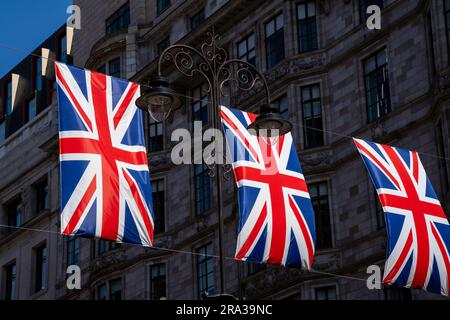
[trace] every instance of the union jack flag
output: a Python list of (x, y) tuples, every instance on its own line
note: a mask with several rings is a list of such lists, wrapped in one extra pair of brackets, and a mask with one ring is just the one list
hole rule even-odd
[(136, 99), (140, 96), (140, 85), (93, 72), (77, 68), (60, 63), (55, 63), (55, 70), (58, 87), (60, 168), (61, 200), (61, 233), (86, 237), (93, 237), (120, 242), (124, 242), (151, 246), (153, 242), (153, 233), (154, 225), (149, 171), (142, 124), (142, 114), (135, 104)]
[(276, 141), (272, 141), (250, 134), (246, 127), (255, 120), (256, 115), (225, 107), (221, 107), (221, 114), (222, 122), (226, 136), (228, 151), (233, 168), (238, 188), (238, 198), (240, 218), (235, 259), (247, 261), (310, 269), (313, 261), (315, 246), (315, 229), (313, 208), (296, 150), (290, 134), (283, 135)]
[(388, 241), (387, 259), (385, 266), (383, 282), (409, 288), (421, 288), (428, 291), (445, 295), (449, 294), (450, 252), (450, 225), (416, 152), (358, 139), (353, 139), (368, 170), (382, 205), (387, 225)]

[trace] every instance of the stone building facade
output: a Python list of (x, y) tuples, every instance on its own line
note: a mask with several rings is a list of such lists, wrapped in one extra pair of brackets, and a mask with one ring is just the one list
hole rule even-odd
[[(247, 59), (263, 73), (269, 84), (273, 100), (294, 125), (293, 136), (315, 206), (318, 244), (313, 266), (316, 272), (307, 273), (294, 269), (248, 264), (225, 258), (225, 291), (246, 299), (436, 299), (441, 297), (420, 291), (389, 288), (368, 291), (365, 281), (367, 265), (383, 265), (386, 251), (386, 233), (383, 216), (369, 177), (349, 137), (356, 136), (419, 151), (427, 173), (447, 213), (449, 209), (449, 169), (450, 137), (449, 76), (450, 72), (449, 11), (444, 1), (418, 0), (261, 1), (191, 0), (127, 0), (99, 1), (75, 0), (82, 13), (81, 30), (75, 30), (72, 53), (74, 65), (143, 83), (156, 73), (158, 55), (170, 44), (183, 43), (199, 47), (210, 30), (220, 35), (219, 43), (231, 58)], [(94, 240), (69, 238), (58, 235), (59, 222), (57, 132), (57, 106), (52, 103), (0, 144), (0, 166), (6, 174), (0, 182), (0, 217), (2, 224), (10, 224), (15, 202), (23, 206), (21, 226), (31, 230), (2, 231), (0, 240), (1, 298), (8, 298), (10, 294), (12, 269), (15, 265), (15, 297), (22, 299), (198, 299), (202, 290), (219, 291), (219, 260), (182, 252), (218, 254), (218, 233), (215, 189), (213, 181), (208, 182), (202, 166), (187, 165), (175, 166), (170, 161), (172, 131), (177, 128), (191, 129), (199, 111), (208, 114), (202, 78), (185, 79), (166, 64), (165, 73), (173, 84), (186, 98), (181, 109), (175, 112), (164, 124), (154, 124), (147, 116), (145, 128), (159, 227), (155, 239), (155, 250)], [(225, 257), (233, 257), (236, 242), (237, 208), (234, 181), (224, 181), (225, 229)], [(249, 111), (257, 111), (264, 99), (261, 89), (246, 93), (232, 93), (226, 103)], [(66, 286), (66, 268), (68, 264), (78, 264), (82, 272), (82, 290), (68, 290)], [(371, 3), (382, 7), (381, 30), (367, 30), (365, 9)], [(34, 208), (41, 180), (48, 182), (48, 205), (39, 215)], [(42, 247), (45, 243), (45, 267), (42, 272)], [(38, 232), (30, 229), (46, 229), (49, 233)], [(38, 281), (36, 274), (46, 275)]]

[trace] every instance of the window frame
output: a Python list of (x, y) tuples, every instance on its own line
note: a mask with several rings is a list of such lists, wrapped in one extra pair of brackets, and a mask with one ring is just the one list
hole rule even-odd
[[(18, 290), (17, 283), (17, 263), (15, 259), (7, 264), (3, 267), (5, 279), (5, 285), (3, 295), (5, 301), (8, 301), (17, 300), (17, 288)], [(14, 268), (14, 270), (13, 275), (10, 275), (10, 268)]]
[[(286, 52), (284, 34), (285, 20), (284, 22), (285, 17), (283, 12), (280, 12), (264, 23), (264, 36), (266, 56), (266, 69), (268, 70), (274, 67), (279, 63), (286, 58)], [(279, 59), (272, 64), (271, 59), (269, 59), (273, 54), (277, 50), (269, 51), (270, 41), (274, 39), (278, 39), (279, 36), (282, 40), (282, 51), (281, 49), (282, 54)], [(267, 32), (267, 27), (272, 21), (274, 24), (274, 32), (269, 36)], [(281, 16), (283, 20), (282, 27), (277, 28), (277, 19)], [(274, 46), (277, 47), (279, 46)]]
[(47, 289), (47, 284), (48, 276), (47, 278), (48, 262), (48, 248), (46, 242), (44, 242), (33, 248), (34, 254), (34, 281), (33, 292), (38, 293)]
[[(155, 235), (158, 234), (166, 232), (166, 214), (165, 205), (166, 187), (165, 178), (159, 178), (151, 180), (151, 188), (154, 210), (154, 231)], [(159, 204), (159, 197), (157, 201), (154, 193), (162, 192), (162, 204)], [(162, 217), (158, 217), (159, 213), (157, 207), (162, 208), (163, 212), (162, 213)], [(158, 221), (162, 221), (161, 224), (161, 229), (157, 230)], [(162, 190), (158, 190), (160, 186), (162, 186)], [(154, 186), (157, 190), (155, 191), (153, 190)]]
[[(296, 6), (297, 25), (298, 43), (298, 51), (300, 54), (317, 50), (319, 46), (318, 40), (318, 36), (317, 9), (316, 2), (313, 0), (306, 0), (297, 3)], [(306, 23), (310, 32), (307, 33), (308, 36), (302, 35), (301, 28), (302, 24)], [(311, 45), (308, 41), (308, 48), (303, 50), (302, 42), (302, 38), (307, 38), (313, 42)], [(300, 18), (299, 9), (303, 4), (305, 7), (305, 18)], [(314, 5), (314, 16), (309, 17), (309, 5)], [(312, 19), (315, 28), (315, 32), (311, 32), (310, 28), (312, 24)], [(313, 43), (315, 38), (315, 44)]]
[(66, 263), (67, 267), (73, 265), (77, 265), (79, 264), (80, 244), (80, 238), (76, 236), (68, 236), (66, 239), (66, 252), (67, 254), (66, 259)]
[(105, 20), (105, 35), (115, 34), (122, 31), (127, 30), (131, 22), (130, 1), (128, 1), (125, 3), (107, 18)]
[[(322, 98), (322, 89), (320, 83), (313, 83), (300, 87), (301, 105), (302, 110), (301, 110), (303, 129), (302, 131), (303, 135), (303, 145), (305, 149), (309, 149), (323, 147), (325, 144), (324, 124), (324, 120)], [(309, 125), (307, 125), (307, 120), (316, 120), (320, 118), (320, 128), (311, 129)], [(314, 103), (318, 102), (320, 106), (320, 117), (318, 117), (314, 114)], [(311, 110), (311, 115), (308, 117), (306, 117), (305, 110), (305, 105), (309, 103)], [(318, 136), (320, 133), (320, 137), (318, 142), (313, 142), (308, 140), (309, 137), (314, 136), (314, 139), (310, 140), (317, 140), (316, 134)], [(314, 89), (318, 88), (319, 96), (314, 98)], [(305, 90), (309, 90), (309, 94), (310, 98), (308, 99), (305, 98)]]
[[(192, 97), (191, 108), (192, 112), (192, 116), (193, 122), (198, 121), (202, 121), (202, 126), (204, 127), (210, 123), (210, 101), (208, 93), (208, 84), (204, 82), (196, 86), (191, 89)], [(199, 106), (199, 110), (195, 111), (197, 106)], [(198, 116), (200, 113), (200, 119)], [(197, 94), (198, 91), (198, 96)]]
[[(109, 76), (117, 78), (121, 78), (122, 74), (122, 72), (121, 57), (119, 56), (108, 60), (108, 67), (107, 65), (108, 74)], [(111, 69), (115, 66), (119, 67), (118, 68), (118, 70), (113, 70)]]
[[(212, 242), (209, 242), (200, 246), (195, 249), (196, 255), (196, 259), (195, 261), (196, 265), (197, 295), (198, 299), (202, 299), (202, 293), (203, 293), (202, 289), (206, 289), (209, 294), (213, 294), (216, 289), (216, 271), (214, 258), (212, 256), (214, 252), (214, 247)], [(201, 278), (205, 276), (205, 288), (202, 288), (201, 283)], [(207, 277), (212, 274), (212, 278), (213, 282), (210, 286)], [(208, 271), (208, 263), (212, 263), (212, 271)], [(201, 274), (201, 271), (205, 271), (206, 269), (206, 274)], [(202, 267), (203, 264), (205, 264), (205, 268)]]
[[(212, 180), (208, 173), (208, 169), (207, 164), (203, 163), (201, 164), (194, 164), (194, 198), (195, 216), (201, 216), (205, 213), (212, 208)], [(202, 171), (197, 171), (198, 166), (202, 166)], [(202, 196), (199, 198), (196, 196), (198, 195)], [(206, 181), (209, 183), (206, 186)], [(199, 185), (201, 181), (201, 187)], [(199, 193), (196, 192), (199, 191)]]
[[(334, 284), (329, 284), (331, 285), (326, 285), (318, 286), (313, 288), (314, 292), (314, 299), (317, 301), (325, 301), (334, 300), (338, 300), (338, 289), (336, 285)], [(323, 290), (325, 289), (334, 289), (335, 299), (329, 299), (329, 297), (328, 290), (326, 293), (327, 299), (318, 299), (318, 292), (319, 290)]]
[[(168, 282), (167, 263), (165, 262), (160, 262), (149, 265), (149, 299), (152, 300), (166, 300), (168, 297)], [(163, 278), (164, 278), (164, 289), (165, 295), (158, 298), (156, 298), (154, 290), (154, 279), (158, 277)], [(154, 267), (158, 269), (158, 273), (156, 277), (153, 276), (153, 271)], [(162, 266), (164, 270), (164, 274), (161, 274), (161, 268)]]
[[(330, 186), (328, 180), (321, 180), (312, 182), (308, 186), (309, 192), (311, 196), (311, 200), (315, 214), (316, 234), (316, 250), (328, 250), (334, 248), (333, 237), (333, 231), (332, 216), (331, 207)], [(322, 209), (319, 207), (323, 204), (320, 203), (316, 204), (315, 201), (321, 201), (325, 200), (326, 198), (327, 204), (327, 213), (329, 229), (329, 239), (327, 239), (328, 243), (322, 246), (319, 242), (319, 231), (317, 227), (320, 225), (318, 218), (322, 219), (321, 213)], [(325, 185), (326, 195), (321, 195), (320, 190), (320, 185)], [(315, 186), (318, 195), (314, 196), (312, 195), (312, 191)]]
[[(238, 59), (243, 60), (251, 64), (255, 67), (256, 67), (256, 60), (257, 56), (256, 47), (256, 34), (253, 30), (252, 32), (248, 34), (239, 41), (236, 45), (237, 51), (237, 55)], [(245, 53), (243, 54), (240, 53), (240, 48), (241, 44), (245, 44)], [(249, 40), (252, 36), (253, 38), (253, 47), (249, 49)], [(254, 54), (252, 58), (249, 58), (249, 56), (253, 51), (253, 55)]]
[[(391, 100), (390, 80), (389, 71), (389, 65), (388, 52), (387, 47), (381, 47), (373, 52), (362, 60), (362, 65), (364, 88), (366, 111), (366, 121), (368, 125), (375, 122), (387, 115), (393, 111)], [(367, 85), (368, 78), (375, 75), (378, 77), (380, 72), (385, 73), (386, 81), (381, 83), (385, 85), (385, 92), (382, 93), (386, 95), (385, 99), (386, 103), (385, 109), (388, 111), (382, 111), (379, 107), (380, 103), (375, 104), (377, 108), (377, 114), (379, 114), (378, 118), (371, 119), (371, 113), (373, 105), (369, 105), (369, 92), (373, 91), (376, 88), (378, 96), (379, 85), (378, 81), (376, 87), (372, 87), (369, 89)], [(367, 64), (370, 59), (375, 59), (375, 67), (371, 72), (366, 72), (366, 68)], [(378, 60), (378, 56), (383, 50), (385, 53), (385, 62), (379, 66)]]
[[(148, 115), (148, 151), (149, 153), (153, 153), (160, 152), (165, 150), (165, 129), (164, 122), (159, 122), (153, 119), (151, 115), (147, 113)], [(153, 136), (152, 132), (152, 128), (154, 128), (154, 130), (155, 134)], [(161, 134), (158, 134), (159, 130), (161, 131)], [(152, 143), (152, 141), (156, 141), (156, 143)]]

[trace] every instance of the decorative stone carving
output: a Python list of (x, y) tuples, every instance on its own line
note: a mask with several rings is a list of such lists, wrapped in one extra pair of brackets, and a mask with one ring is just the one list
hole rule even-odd
[(302, 164), (304, 168), (312, 168), (317, 166), (330, 165), (332, 164), (332, 152), (327, 150), (322, 152), (315, 153), (312, 155), (302, 155)]
[(125, 262), (127, 260), (127, 256), (125, 252), (122, 250), (118, 251), (116, 251), (110, 252), (101, 256), (96, 260), (95, 261), (92, 267), (94, 272), (108, 267), (111, 266)]

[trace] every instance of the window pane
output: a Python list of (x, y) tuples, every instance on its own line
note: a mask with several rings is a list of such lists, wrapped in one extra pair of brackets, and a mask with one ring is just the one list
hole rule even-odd
[(301, 4), (299, 5), (298, 6), (298, 18), (301, 19), (305, 19), (306, 17), (306, 4)]
[(28, 117), (28, 121), (32, 120), (36, 115), (36, 100), (37, 99), (33, 98), (32, 99), (28, 101), (27, 105)]

